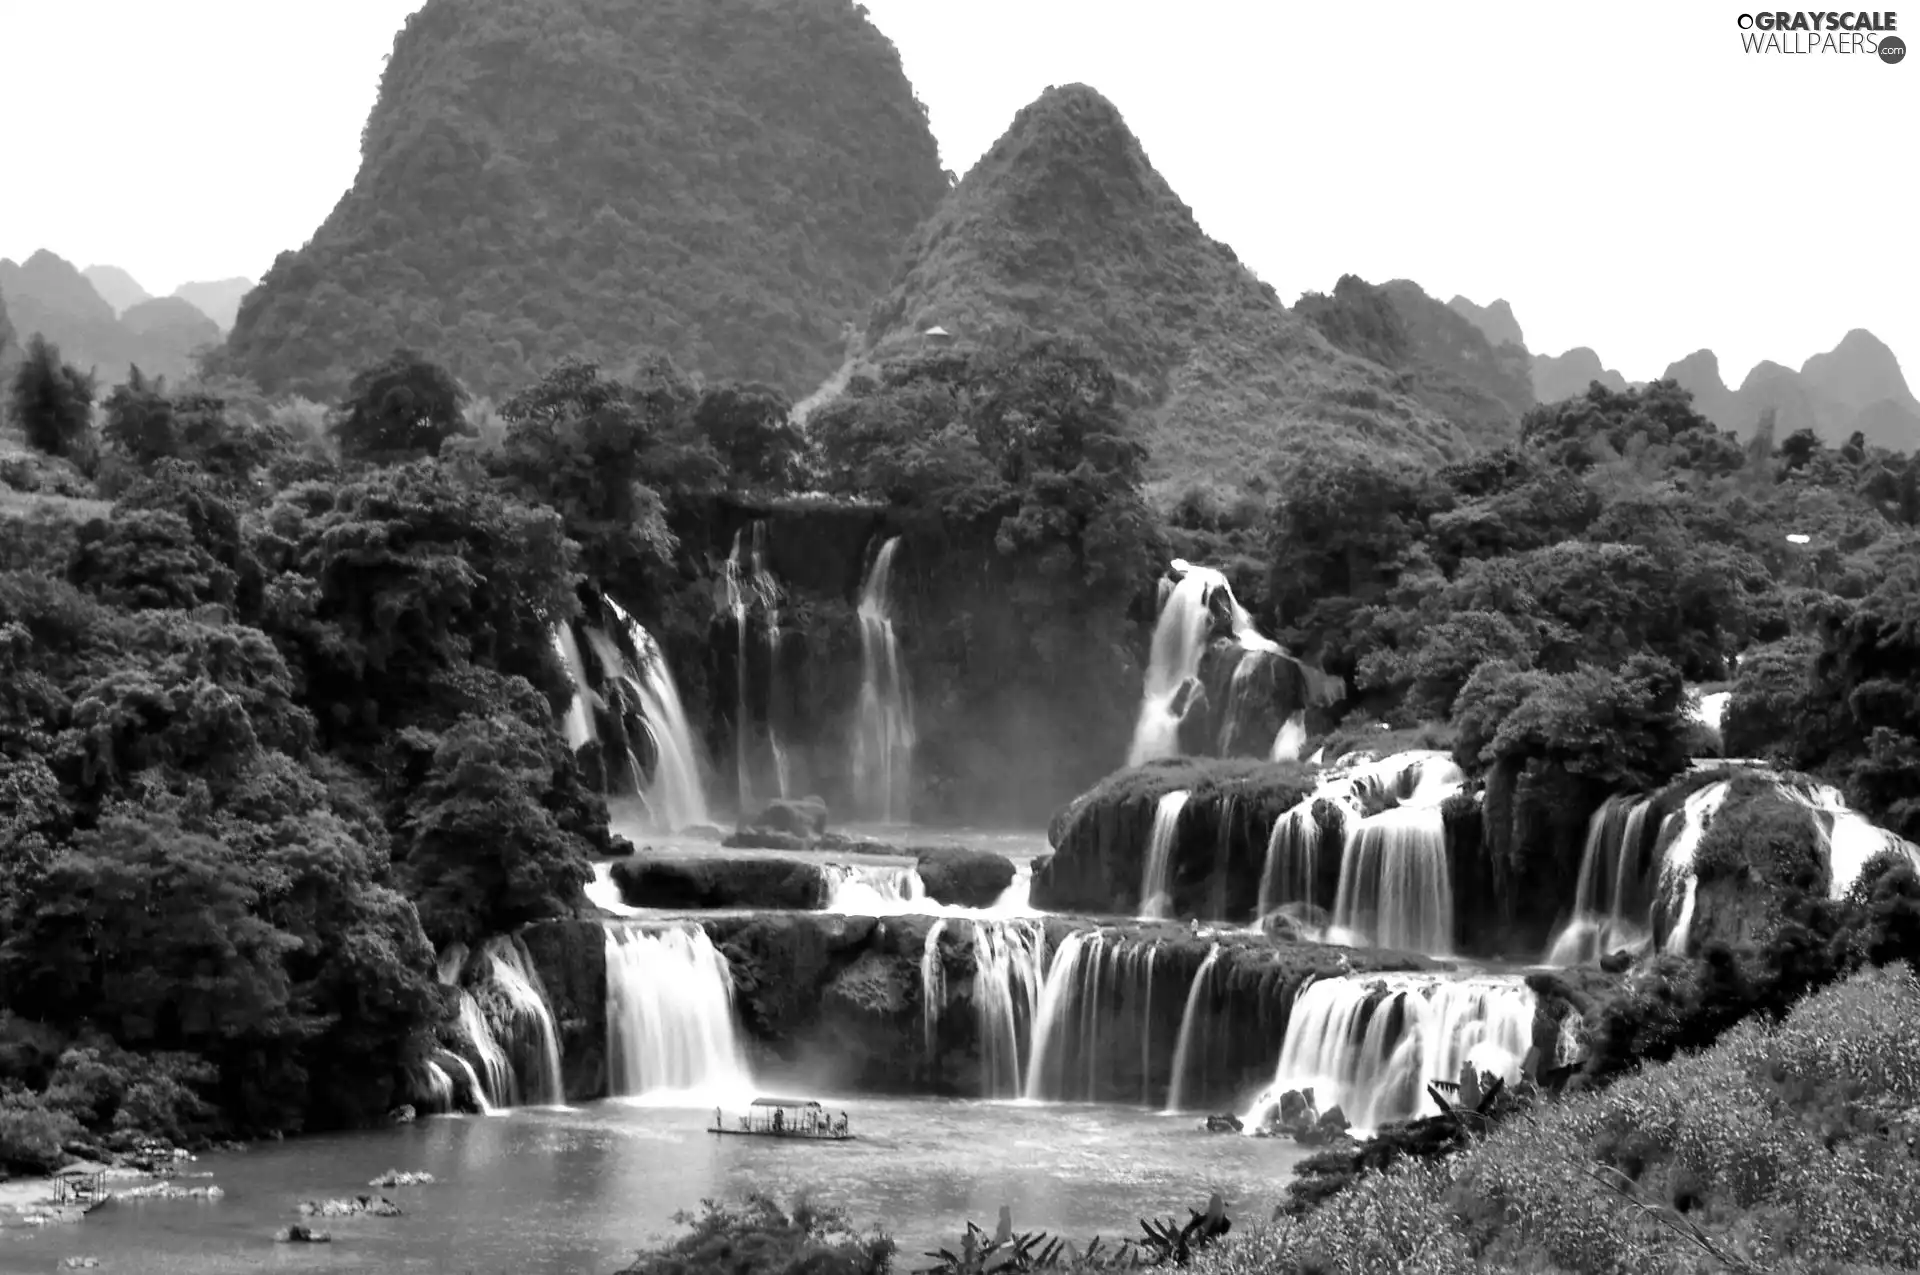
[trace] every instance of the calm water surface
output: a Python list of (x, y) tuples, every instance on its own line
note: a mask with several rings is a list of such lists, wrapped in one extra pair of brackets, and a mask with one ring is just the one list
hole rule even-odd
[[(0, 1234), (0, 1272), (54, 1272), (65, 1255), (97, 1256), (100, 1271), (192, 1275), (261, 1270), (416, 1275), (569, 1275), (614, 1272), (639, 1247), (676, 1233), (674, 1212), (762, 1188), (785, 1200), (803, 1188), (821, 1202), (846, 1207), (859, 1227), (882, 1222), (900, 1243), (899, 1270), (920, 1269), (925, 1250), (955, 1243), (969, 1218), (991, 1231), (1001, 1204), (1011, 1205), (1017, 1230), (1044, 1229), (1076, 1240), (1138, 1234), (1138, 1216), (1179, 1217), (1221, 1189), (1239, 1226), (1267, 1216), (1301, 1154), (1292, 1142), (1206, 1134), (1193, 1116), (1171, 1117), (1128, 1109), (951, 1101), (851, 1099), (831, 1105), (849, 1112), (858, 1139), (840, 1144), (715, 1137), (704, 1131), (712, 1113), (602, 1102), (568, 1110), (528, 1110), (495, 1117), (439, 1117), (386, 1131), (295, 1140), (202, 1159), (188, 1168), (207, 1173), (227, 1194), (219, 1201), (115, 1201), (74, 1226)], [(367, 1181), (389, 1168), (432, 1172), (435, 1185), (383, 1191), (408, 1213), (398, 1219), (326, 1219), (333, 1244), (275, 1245), (272, 1232), (295, 1221), (300, 1200), (368, 1193)]]

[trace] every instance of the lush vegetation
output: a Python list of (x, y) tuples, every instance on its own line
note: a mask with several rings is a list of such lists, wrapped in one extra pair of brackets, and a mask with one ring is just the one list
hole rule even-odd
[[(582, 357), (625, 374), (642, 350), (660, 350), (711, 375), (759, 379), (794, 395), (813, 389), (842, 362), (847, 325), (884, 286), (900, 246), (948, 188), (934, 140), (893, 48), (857, 7), (833, 0), (771, 6), (754, 0), (686, 0), (620, 6), (580, 0), (542, 7), (435, 0), (412, 15), (396, 39), (363, 140), (357, 181), (301, 250), (283, 253), (242, 306), (228, 344), (228, 364), (270, 391), (333, 398), (354, 374), (402, 344), (423, 350), (479, 394), (506, 395), (566, 357)], [(796, 74), (805, 66), (833, 66), (833, 74)]]
[(866, 338), (872, 358), (918, 347), (925, 329), (942, 325), (962, 343), (980, 341), (1002, 327), (1070, 334), (1089, 342), (1111, 365), (1149, 455), (1146, 464), (1156, 505), (1171, 505), (1185, 496), (1204, 506), (1230, 506), (1247, 493), (1266, 494), (1277, 462), (1306, 448), (1334, 447), (1429, 461), (1465, 453), (1470, 435), (1396, 388), (1394, 376), (1375, 363), (1337, 349), (1240, 264), (1230, 248), (1205, 236), (1188, 208), (1159, 175), (1113, 105), (1084, 84), (1051, 88), (1026, 108), (915, 235), (891, 290), (875, 307)]
[(1516, 1271), (1627, 1272), (1910, 1269), (1920, 1258), (1920, 1233), (1911, 1210), (1894, 1206), (1920, 1186), (1920, 1162), (1912, 1154), (1913, 1110), (1920, 1102), (1920, 985), (1907, 965), (1862, 973), (1801, 1003), (1778, 1024), (1758, 1017), (1738, 1023), (1711, 1049), (1643, 1070), (1601, 1091), (1519, 1113), (1448, 1161), (1409, 1157), (1362, 1178), (1312, 1211), (1201, 1256), (1197, 1268), (1212, 1275), (1262, 1273)]
[[(432, 951), (573, 910), (588, 874), (584, 856), (606, 847), (606, 808), (555, 725), (571, 691), (549, 633), (609, 590), (653, 623), (676, 606), (709, 617), (712, 563), (688, 555), (669, 523), (718, 499), (819, 487), (890, 506), (929, 561), (978, 560), (1007, 622), (927, 636), (934, 660), (978, 660), (1008, 699), (929, 676), (929, 745), (963, 768), (965, 742), (994, 738), (980, 718), (1086, 669), (1087, 644), (1101, 634), (1117, 664), (1135, 582), (1152, 570), (1152, 526), (1138, 495), (1140, 448), (1125, 435), (1105, 366), (1082, 350), (1045, 340), (887, 372), (801, 434), (778, 393), (751, 385), (695, 386), (663, 360), (622, 381), (570, 361), (496, 407), (474, 404), (445, 370), (404, 349), (362, 370), (337, 408), (265, 403), (244, 385), (208, 379), (176, 389), (136, 374), (96, 408), (86, 379), (37, 342), (12, 383), (15, 416), (37, 464), (23, 482), (64, 474), (112, 501), (111, 510), (33, 508), (0, 522), (0, 749), (7, 761), (1, 798), (0, 1077), (21, 1136), (0, 1149), (15, 1164), (45, 1163), (65, 1143), (124, 1143), (147, 1133), (182, 1139), (367, 1123), (407, 1097), (399, 1081), (450, 1029)], [(956, 396), (971, 404), (958, 420), (927, 405)], [(1086, 747), (1070, 765), (1105, 768)]]

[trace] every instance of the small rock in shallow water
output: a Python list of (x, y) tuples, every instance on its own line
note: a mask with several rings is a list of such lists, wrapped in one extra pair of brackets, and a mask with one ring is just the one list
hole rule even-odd
[(279, 1230), (275, 1235), (276, 1242), (287, 1243), (326, 1243), (331, 1241), (330, 1232), (317, 1231), (303, 1225), (296, 1224)]
[(433, 1184), (435, 1178), (430, 1172), (413, 1172), (390, 1169), (382, 1175), (370, 1181), (369, 1186), (379, 1188), (390, 1188), (404, 1186)]
[(362, 1214), (379, 1217), (396, 1217), (402, 1215), (402, 1210), (387, 1198), (361, 1195), (354, 1197), (302, 1202), (299, 1206), (299, 1211), (303, 1216), (340, 1217)]
[(98, 1267), (100, 1263), (98, 1258), (90, 1256), (72, 1256), (61, 1259), (60, 1264), (61, 1269), (81, 1269)]

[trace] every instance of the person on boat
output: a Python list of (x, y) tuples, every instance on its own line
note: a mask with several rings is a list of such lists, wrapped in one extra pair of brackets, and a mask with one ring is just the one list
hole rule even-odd
[(724, 1128), (721, 1109), (716, 1107), (714, 1113), (714, 1127), (717, 1131)]
[(772, 1128), (775, 1133), (783, 1132), (784, 1128), (783, 1109), (776, 1108), (773, 1115), (773, 1119)]

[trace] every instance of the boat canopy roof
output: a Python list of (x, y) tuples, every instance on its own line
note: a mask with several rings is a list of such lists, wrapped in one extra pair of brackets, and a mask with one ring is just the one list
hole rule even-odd
[(814, 1100), (768, 1097), (755, 1098), (750, 1105), (756, 1107), (803, 1108), (820, 1107), (820, 1103)]

